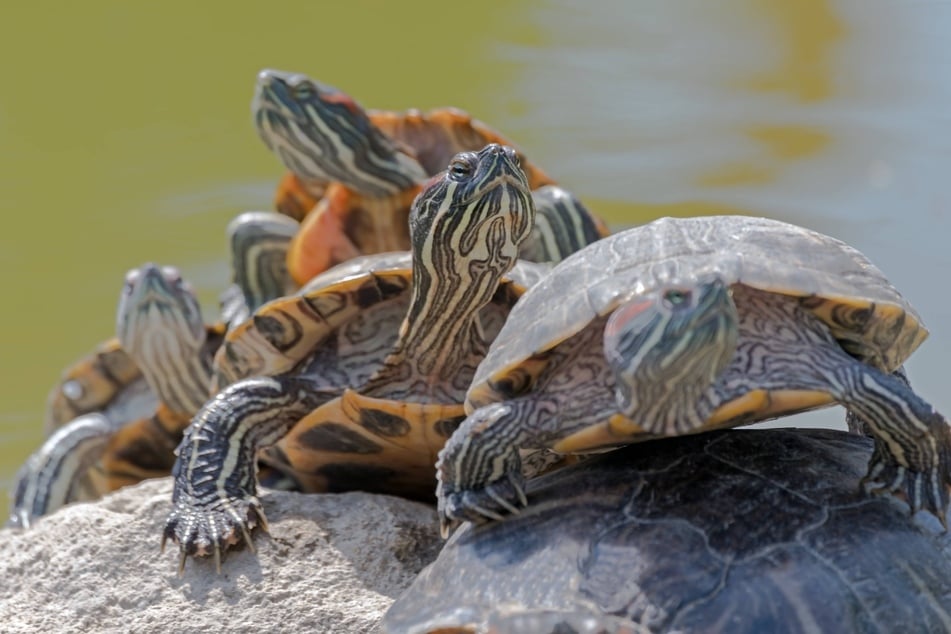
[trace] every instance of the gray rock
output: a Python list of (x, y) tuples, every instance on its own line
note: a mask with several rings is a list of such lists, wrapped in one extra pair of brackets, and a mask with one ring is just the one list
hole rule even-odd
[(161, 478), (119, 491), (98, 502), (65, 507), (28, 531), (0, 530), (0, 624), (3, 632), (181, 632), (204, 631), (253, 632), (272, 631), (367, 632), (375, 630), (386, 609), (426, 564), (434, 559), (441, 545), (434, 510), (422, 504), (391, 497), (361, 493), (310, 495), (270, 491), (261, 496), (272, 534), (255, 533), (256, 553), (245, 549), (229, 553), (218, 576), (212, 560), (188, 561), (183, 577), (177, 576), (178, 548), (170, 543), (164, 554), (159, 552), (161, 529), (169, 507), (171, 480)]

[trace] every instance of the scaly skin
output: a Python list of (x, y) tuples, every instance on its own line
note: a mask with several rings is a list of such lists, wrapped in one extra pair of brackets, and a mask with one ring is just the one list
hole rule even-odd
[[(219, 569), (222, 553), (239, 541), (249, 542), (253, 528), (264, 523), (255, 476), (255, 457), (266, 448), (272, 460), (267, 462), (304, 486), (335, 491), (362, 488), (416, 496), (433, 486), (435, 453), (461, 418), (464, 393), (487, 347), (482, 317), (491, 303), (507, 312), (520, 294), (499, 285), (517, 263), (518, 247), (529, 236), (535, 213), (526, 178), (512, 149), (491, 144), (477, 153), (463, 153), (415, 199), (409, 222), (412, 248), (412, 267), (393, 281), (380, 274), (367, 259), (368, 271), (338, 278), (331, 273), (326, 287), (310, 287), (306, 293), (266, 306), (230, 336), (222, 350), (222, 364), (245, 369), (194, 417), (178, 450), (172, 508), (163, 535), (179, 544), (182, 567), (189, 556), (213, 556)], [(405, 314), (390, 315), (393, 306)]]
[[(478, 150), (490, 143), (512, 145), (509, 140), (463, 111), (449, 107), (423, 113), (414, 109), (403, 113), (365, 110), (346, 94), (302, 75), (266, 70), (260, 73), (252, 108), (261, 138), (290, 171), (281, 181), (274, 201), (278, 210), (302, 219), (302, 227), (288, 255), (288, 270), (300, 285), (326, 269), (355, 255), (411, 248), (405, 226), (411, 203), (430, 176), (441, 170), (456, 152)], [(536, 261), (556, 261), (608, 233), (606, 225), (520, 153), (519, 159), (532, 189), (549, 188), (557, 191), (540, 193), (535, 200), (539, 222), (521, 257)]]

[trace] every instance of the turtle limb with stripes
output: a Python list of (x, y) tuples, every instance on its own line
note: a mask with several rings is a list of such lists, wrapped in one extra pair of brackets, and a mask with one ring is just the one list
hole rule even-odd
[(149, 410), (105, 408), (101, 411), (85, 413), (57, 428), (38, 451), (31, 455), (18, 475), (10, 524), (28, 527), (38, 518), (71, 501), (95, 498), (107, 492), (150, 478), (169, 474), (174, 460), (174, 450), (188, 421), (208, 397), (211, 380), (211, 361), (224, 333), (222, 325), (205, 326), (195, 294), (174, 268), (148, 264), (128, 273), (119, 308), (117, 345), (142, 375), (130, 385), (116, 385), (118, 392), (141, 389), (135, 384), (140, 381), (147, 385), (155, 403)]
[(212, 359), (230, 322), (291, 287), (284, 263), (289, 239), (296, 229), (296, 222), (277, 214), (265, 212), (244, 214), (235, 219), (228, 228), (235, 285), (222, 307), (223, 321), (204, 325), (196, 296), (175, 268), (146, 265), (128, 273), (117, 315), (117, 336), (101, 345), (96, 352), (68, 369), (50, 396), (47, 417), (48, 438), (19, 471), (12, 497), (11, 525), (26, 526), (66, 503), (96, 498), (109, 491), (149, 478), (168, 474), (174, 462), (174, 452), (186, 424), (210, 395)]
[(466, 398), (468, 416), (440, 453), (438, 502), (444, 533), (460, 520), (486, 521), (514, 513), (525, 503), (518, 451), (546, 448), (562, 453), (584, 453), (663, 436), (675, 436), (735, 426), (837, 403), (849, 409), (876, 442), (863, 485), (869, 492), (893, 494), (906, 499), (912, 511), (927, 510), (946, 522), (951, 478), (951, 434), (947, 420), (895, 373), (928, 334), (915, 310), (865, 256), (843, 242), (804, 228), (764, 218), (722, 216), (660, 220), (615, 234), (567, 258), (519, 301), (477, 372)]
[(462, 153), (416, 198), (410, 218), (413, 252), (366, 256), (334, 268), (311, 281), (298, 295), (268, 304), (228, 335), (216, 358), (216, 387), (223, 388), (195, 417), (178, 449), (172, 509), (163, 534), (179, 544), (182, 567), (189, 556), (213, 555), (219, 567), (222, 551), (242, 540), (251, 546), (251, 529), (264, 523), (255, 477), (255, 457), (264, 449), (262, 461), (287, 475), (304, 491), (368, 490), (431, 500), (435, 488), (435, 455), (463, 416), (462, 399), (480, 358), (523, 290), (542, 276), (547, 266), (517, 262), (518, 248), (531, 231), (534, 209), (527, 181), (513, 149), (491, 144), (479, 152)]

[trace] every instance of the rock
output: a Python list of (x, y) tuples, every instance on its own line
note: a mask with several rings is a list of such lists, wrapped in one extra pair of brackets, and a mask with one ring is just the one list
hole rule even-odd
[(362, 493), (312, 495), (270, 491), (261, 496), (272, 534), (255, 533), (255, 552), (245, 549), (232, 552), (223, 560), (221, 576), (216, 573), (213, 559), (190, 560), (181, 578), (177, 573), (178, 551), (170, 542), (164, 554), (159, 552), (161, 530), (170, 502), (172, 483), (168, 477), (123, 489), (95, 503), (71, 505), (44, 519), (32, 530), (0, 529), (0, 628), (5, 632), (173, 632), (198, 631), (260, 632), (264, 631), (367, 632), (376, 629), (386, 609), (427, 563), (433, 560), (442, 544), (434, 511), (426, 505), (392, 497)]

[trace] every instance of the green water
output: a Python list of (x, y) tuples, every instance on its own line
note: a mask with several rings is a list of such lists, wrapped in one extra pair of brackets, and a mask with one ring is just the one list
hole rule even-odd
[[(180, 266), (210, 307), (226, 280), (224, 226), (239, 211), (266, 207), (281, 169), (253, 133), (248, 108), (256, 72), (264, 67), (298, 70), (345, 89), (367, 106), (396, 109), (453, 105), (467, 109), (517, 140), (530, 156), (617, 226), (659, 215), (728, 212), (753, 213), (798, 222), (840, 237), (866, 252), (919, 308), (933, 335), (907, 365), (914, 383), (938, 407), (951, 414), (944, 362), (951, 348), (951, 304), (947, 292), (951, 261), (951, 46), (951, 3), (853, 0), (610, 1), (582, 3), (550, 1), (473, 3), (391, 2), (232, 4), (90, 2), (72, 5), (18, 4), (0, 24), (0, 203), (5, 228), (0, 231), (0, 316), (0, 489), (8, 489), (17, 466), (40, 442), (44, 397), (62, 369), (112, 333), (116, 302), (125, 270), (148, 260)], [(781, 422), (841, 426), (843, 412), (835, 408)]]

